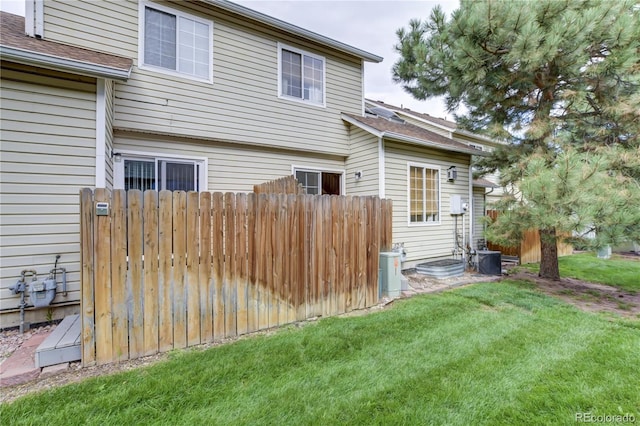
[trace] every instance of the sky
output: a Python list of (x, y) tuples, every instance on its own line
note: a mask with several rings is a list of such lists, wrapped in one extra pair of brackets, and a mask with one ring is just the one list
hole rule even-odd
[[(452, 115), (448, 114), (441, 99), (432, 99), (424, 101), (417, 101), (392, 80), (392, 66), (400, 57), (394, 50), (394, 46), (397, 42), (396, 30), (402, 27), (407, 27), (411, 18), (427, 19), (432, 8), (439, 4), (447, 15), (460, 6), (458, 0), (314, 0), (234, 0), (235, 2), (260, 12), (377, 55), (383, 57), (384, 61), (380, 63), (365, 63), (365, 97), (400, 106), (437, 117), (452, 119)], [(24, 0), (0, 0), (0, 9), (13, 13), (24, 15)]]

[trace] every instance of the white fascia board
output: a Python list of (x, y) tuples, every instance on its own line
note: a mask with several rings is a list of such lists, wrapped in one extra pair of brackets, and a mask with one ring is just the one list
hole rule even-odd
[(106, 78), (121, 81), (126, 81), (130, 76), (131, 72), (131, 68), (124, 70), (71, 59), (64, 58), (6, 46), (0, 46), (0, 55), (4, 60), (60, 71), (100, 78)]
[(383, 136), (387, 138), (418, 145), (437, 148), (443, 150), (462, 153), (471, 155), (488, 156), (490, 153), (469, 148), (468, 149), (464, 148), (455, 147), (430, 141), (422, 139), (411, 137), (405, 135), (389, 132), (384, 132)]
[(383, 57), (373, 54), (330, 38), (305, 29), (289, 23), (226, 0), (205, 0), (205, 2), (227, 11), (232, 12), (261, 23), (303, 38), (361, 58), (367, 61), (372, 62), (379, 63), (383, 61)]

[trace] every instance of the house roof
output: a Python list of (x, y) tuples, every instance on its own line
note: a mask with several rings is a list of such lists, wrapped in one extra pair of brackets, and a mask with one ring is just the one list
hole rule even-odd
[(365, 117), (343, 113), (342, 119), (376, 136), (396, 140), (403, 142), (430, 147), (447, 151), (458, 152), (474, 155), (488, 155), (488, 153), (471, 148), (467, 145), (456, 141), (423, 128), (409, 123), (402, 123), (378, 117)]
[(487, 179), (483, 178), (477, 178), (479, 179), (474, 179), (472, 182), (473, 186), (478, 187), (493, 188), (497, 188), (500, 186), (496, 184)]
[(420, 121), (427, 122), (432, 125), (453, 133), (457, 135), (463, 135), (477, 139), (483, 143), (495, 146), (500, 144), (500, 142), (487, 136), (460, 129), (455, 122), (429, 115), (429, 114), (417, 112), (410, 109), (396, 106), (381, 101), (377, 101), (366, 99), (366, 102), (383, 107), (395, 112), (400, 115), (410, 116)]
[(4, 60), (50, 69), (101, 78), (107, 78), (119, 80), (125, 80), (129, 78), (133, 62), (132, 59), (71, 46), (28, 36), (25, 33), (25, 18), (20, 16), (0, 11), (0, 54)]
[(268, 26), (274, 28), (281, 30), (308, 40), (328, 46), (343, 52), (360, 58), (366, 61), (378, 63), (383, 61), (383, 57), (370, 53), (360, 49), (335, 40), (300, 27), (240, 5), (227, 0), (204, 0), (205, 2), (227, 11)]
[(367, 102), (390, 109), (397, 112), (401, 112), (408, 113), (419, 118), (426, 120), (446, 128), (450, 130), (457, 130), (457, 125), (455, 122), (447, 120), (442, 118), (434, 117), (428, 114), (416, 112), (411, 110), (407, 108), (399, 107), (386, 103), (382, 101), (375, 101), (370, 99), (366, 99)]

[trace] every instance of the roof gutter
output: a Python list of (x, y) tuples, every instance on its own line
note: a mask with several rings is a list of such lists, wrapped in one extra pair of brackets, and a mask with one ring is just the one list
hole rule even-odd
[(131, 71), (131, 66), (128, 70), (116, 68), (65, 58), (35, 52), (6, 46), (0, 46), (0, 55), (3, 59), (8, 61), (60, 71), (100, 78), (105, 78), (122, 81), (126, 81), (130, 77)]
[(245, 17), (269, 26), (301, 37), (333, 48), (342, 52), (359, 57), (369, 62), (379, 63), (383, 61), (383, 57), (373, 54), (330, 38), (305, 29), (278, 19), (226, 0), (203, 0), (207, 3), (215, 6), (219, 8)]

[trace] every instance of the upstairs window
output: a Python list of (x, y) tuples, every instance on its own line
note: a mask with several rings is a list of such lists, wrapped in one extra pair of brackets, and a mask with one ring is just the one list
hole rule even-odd
[(212, 81), (212, 38), (213, 22), (189, 15), (165, 7), (145, 3), (141, 3), (140, 20), (141, 43), (140, 55), (142, 68), (146, 67), (170, 73), (210, 82)]
[(323, 106), (325, 105), (325, 58), (283, 45), (279, 45), (279, 97), (296, 100)]
[(439, 223), (440, 199), (440, 186), (439, 169), (434, 167), (409, 164), (409, 224), (418, 224)]

